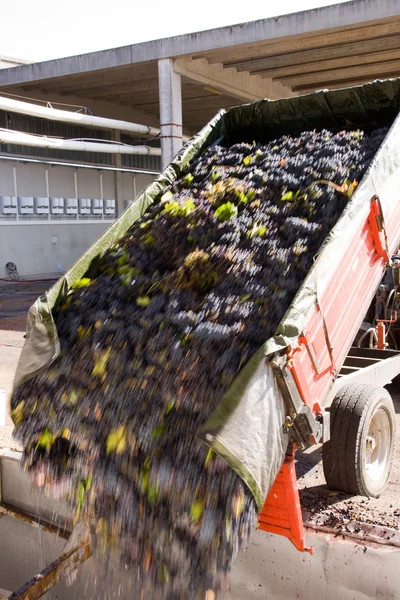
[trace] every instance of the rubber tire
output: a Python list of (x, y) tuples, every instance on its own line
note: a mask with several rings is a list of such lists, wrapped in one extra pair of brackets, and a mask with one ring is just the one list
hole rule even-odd
[[(330, 416), (331, 422), (330, 440), (323, 445), (323, 465), (326, 482), (329, 489), (341, 491), (346, 493), (377, 498), (381, 495), (387, 486), (391, 470), (395, 439), (395, 413), (392, 398), (386, 389), (363, 384), (351, 384), (341, 389), (334, 399), (331, 407)], [(390, 425), (390, 449), (385, 469), (380, 479), (376, 481), (370, 479), (365, 469), (365, 458), (363, 450), (366, 443), (365, 439), (368, 432), (371, 419), (378, 407), (386, 411)]]

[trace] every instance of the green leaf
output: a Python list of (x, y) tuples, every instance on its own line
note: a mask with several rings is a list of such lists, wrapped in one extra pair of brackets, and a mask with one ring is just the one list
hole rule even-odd
[(252, 294), (251, 293), (247, 293), (242, 296), (241, 295), (240, 302), (246, 302), (250, 300), (252, 296)]
[(69, 397), (69, 402), (74, 405), (77, 401), (78, 400), (78, 396), (76, 392), (73, 390), (71, 390)]
[(168, 202), (165, 207), (163, 211), (166, 214), (171, 214), (169, 215), (175, 216), (179, 215), (181, 208), (180, 204), (176, 201), (172, 201), (174, 202)]
[(159, 424), (152, 430), (150, 438), (152, 439), (150, 440), (159, 439), (163, 436), (165, 429), (165, 425), (163, 424)]
[(133, 267), (129, 267), (131, 266), (127, 264), (122, 264), (118, 269), (118, 274), (122, 275), (125, 274), (130, 273), (130, 272), (132, 268)]
[(124, 254), (118, 258), (116, 262), (117, 262), (118, 266), (120, 266), (124, 265), (129, 262), (129, 259), (127, 254)]
[(204, 463), (205, 468), (207, 468), (211, 462), (215, 454), (211, 447), (209, 448), (205, 461), (205, 465)]
[(80, 278), (82, 279), (78, 279), (72, 286), (71, 285), (72, 289), (76, 289), (86, 287), (91, 283), (91, 279), (89, 278)]
[(145, 307), (149, 306), (151, 299), (149, 296), (140, 296), (136, 299), (136, 303), (138, 306)]
[(185, 202), (184, 206), (185, 216), (186, 216), (195, 210), (196, 206), (193, 200), (194, 199), (189, 199)]
[(106, 453), (108, 454), (114, 452), (117, 454), (122, 454), (125, 450), (126, 446), (126, 442), (125, 429), (123, 426), (119, 426), (116, 430), (112, 430), (108, 436), (106, 440)]
[(196, 207), (193, 199), (189, 198), (183, 205), (176, 201), (171, 202), (167, 203), (165, 207), (163, 212), (172, 216), (184, 217), (189, 215), (190, 213), (194, 211)]
[(148, 485), (147, 492), (147, 499), (150, 504), (155, 504), (160, 498), (160, 494), (159, 487), (157, 486)]
[(47, 451), (50, 450), (50, 449), (56, 438), (52, 435), (50, 431), (46, 428), (42, 434), (40, 436), (37, 443), (37, 448), (39, 447)]
[(81, 481), (78, 486), (77, 495), (77, 504), (79, 509), (81, 509), (83, 507), (85, 496), (85, 484)]
[(20, 424), (23, 420), (24, 416), (23, 413), (24, 401), (21, 401), (11, 413), (11, 417), (15, 425), (16, 425)]
[(184, 177), (184, 179), (185, 183), (189, 185), (193, 182), (194, 178), (194, 176), (190, 173)]
[(118, 269), (118, 274), (120, 275), (120, 279), (124, 286), (129, 286), (133, 279), (141, 274), (141, 270), (140, 269), (136, 267), (132, 267), (128, 265), (124, 265)]
[(176, 401), (172, 400), (168, 403), (167, 408), (165, 414), (167, 416), (168, 416), (174, 407)]
[(152, 221), (150, 220), (148, 220), (143, 222), (139, 224), (140, 229), (147, 229), (152, 225)]
[(219, 207), (215, 212), (215, 216), (218, 220), (222, 222), (227, 221), (231, 218), (232, 218), (236, 217), (238, 213), (238, 209), (237, 208), (233, 203), (229, 202), (227, 202)]
[(167, 583), (170, 581), (171, 577), (168, 567), (163, 563), (159, 563), (157, 567), (157, 578), (159, 583)]
[(190, 512), (190, 516), (191, 520), (195, 523), (198, 523), (201, 519), (203, 512), (203, 503), (202, 501), (198, 499), (193, 502), (191, 506)]
[(290, 191), (283, 195), (281, 198), (282, 201), (292, 201), (294, 199), (294, 195), (292, 191)]
[(248, 238), (259, 237), (263, 237), (268, 229), (266, 227), (262, 225), (254, 224), (252, 228), (252, 229), (247, 232), (247, 236)]
[(239, 202), (239, 204), (247, 204), (247, 203), (249, 200), (250, 199), (248, 195), (247, 195), (243, 192), (239, 192), (238, 196)]
[(156, 241), (156, 239), (154, 235), (150, 232), (149, 232), (145, 235), (144, 235), (142, 239), (145, 246), (150, 248), (154, 246)]
[(149, 486), (150, 470), (150, 466), (146, 464), (143, 470), (140, 474), (140, 485), (142, 493), (142, 494), (146, 494)]
[(253, 162), (254, 158), (254, 157), (250, 155), (243, 158), (243, 164), (246, 166), (250, 165)]
[(92, 375), (101, 377), (106, 374), (106, 369), (107, 363), (110, 357), (112, 352), (112, 348), (108, 348), (108, 349), (102, 352), (98, 357), (94, 364), (94, 367), (92, 371)]

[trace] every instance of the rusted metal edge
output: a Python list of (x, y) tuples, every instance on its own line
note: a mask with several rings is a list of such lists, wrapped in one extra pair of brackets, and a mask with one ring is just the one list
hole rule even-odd
[(9, 596), (7, 600), (38, 600), (50, 589), (65, 579), (73, 576), (80, 565), (90, 558), (91, 554), (90, 534), (89, 525), (85, 522), (78, 522), (58, 559), (53, 562), (20, 588)]
[(400, 547), (400, 531), (394, 528), (377, 525), (373, 525), (356, 521), (351, 521), (344, 523), (338, 528), (332, 527), (323, 523), (318, 524), (314, 523), (309, 520), (311, 513), (303, 512), (304, 523), (304, 527), (318, 532), (325, 533), (340, 537), (351, 539), (361, 544), (366, 542), (389, 546)]
[(91, 555), (90, 543), (88, 542), (75, 548), (63, 554), (56, 560), (18, 590), (14, 592), (9, 596), (8, 600), (38, 600), (50, 589), (75, 572), (79, 565), (86, 561)]
[(36, 517), (30, 515), (20, 510), (3, 503), (0, 503), (0, 515), (5, 515), (10, 517), (17, 518), (24, 522), (33, 526), (41, 529), (49, 533), (54, 534), (66, 540), (70, 539), (71, 532), (63, 528), (54, 525)]

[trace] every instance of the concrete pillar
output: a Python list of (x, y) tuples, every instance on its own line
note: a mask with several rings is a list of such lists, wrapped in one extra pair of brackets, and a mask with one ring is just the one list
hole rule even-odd
[(162, 166), (163, 170), (167, 166), (182, 147), (182, 105), (181, 82), (181, 76), (174, 71), (174, 61), (170, 58), (158, 60), (159, 93), (160, 113), (161, 144), (162, 154)]
[[(117, 216), (119, 216), (124, 210), (124, 204), (122, 196), (122, 176), (121, 171), (115, 171), (114, 178), (115, 192), (115, 196)], [(114, 154), (114, 165), (117, 169), (121, 168), (121, 154)], [(116, 142), (120, 142), (120, 131), (112, 131), (112, 140)]]

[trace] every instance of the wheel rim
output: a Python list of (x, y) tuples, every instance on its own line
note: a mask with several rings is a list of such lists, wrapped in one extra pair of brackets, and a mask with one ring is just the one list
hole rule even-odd
[(380, 480), (385, 473), (388, 463), (390, 453), (392, 432), (389, 417), (387, 412), (383, 407), (379, 407), (374, 413), (371, 419), (365, 442), (365, 468), (369, 479), (375, 482)]

